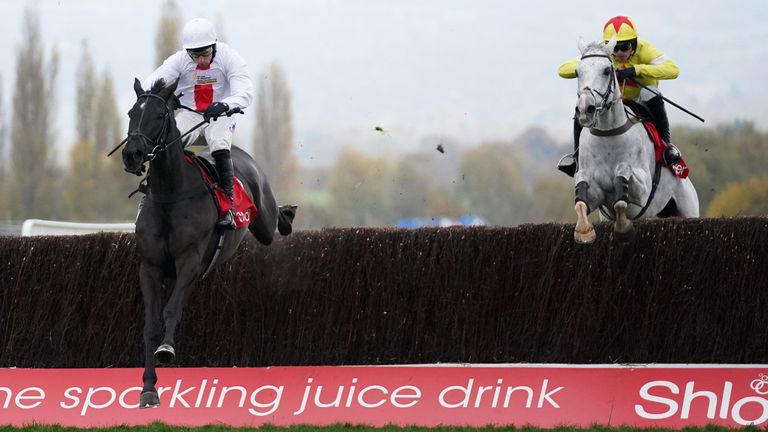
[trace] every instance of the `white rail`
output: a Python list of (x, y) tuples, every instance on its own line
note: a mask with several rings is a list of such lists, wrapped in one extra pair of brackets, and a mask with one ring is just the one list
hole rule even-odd
[(53, 221), (37, 219), (26, 219), (22, 226), (22, 236), (55, 235), (75, 235), (88, 234), (102, 232), (134, 232), (135, 226), (134, 222), (120, 223), (85, 223), (71, 222)]

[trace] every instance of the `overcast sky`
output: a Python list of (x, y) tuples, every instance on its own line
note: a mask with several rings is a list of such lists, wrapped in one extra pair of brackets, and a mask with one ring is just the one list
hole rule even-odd
[[(768, 117), (762, 112), (768, 93), (764, 78), (768, 72), (768, 2), (764, 0), (714, 1), (710, 0), (615, 2), (549, 0), (543, 3), (496, 0), (177, 0), (184, 21), (201, 15), (223, 25), (223, 37), (247, 60), (256, 81), (274, 60), (283, 66), (292, 92), (297, 146), (302, 163), (330, 163), (343, 146), (354, 146), (370, 153), (390, 152), (396, 154), (416, 149), (423, 137), (442, 133), (470, 146), (487, 139), (512, 139), (530, 125), (546, 127), (559, 141), (569, 141), (570, 119), (575, 101), (576, 81), (560, 79), (555, 72), (562, 62), (577, 55), (578, 36), (590, 41), (600, 39), (604, 21), (615, 15), (630, 15), (643, 36), (680, 65), (680, 78), (662, 83), (661, 90), (668, 97), (707, 119), (706, 127), (740, 118), (755, 121), (762, 130), (768, 128)], [(56, 46), (61, 54), (57, 123), (59, 148), (64, 151), (73, 140), (75, 74), (82, 39), (88, 40), (97, 68), (112, 72), (121, 112), (126, 112), (135, 99), (132, 89), (133, 77), (143, 78), (153, 69), (155, 33), (163, 1), (38, 0), (34, 2), (0, 0), (4, 14), (4, 35), (0, 40), (4, 109), (9, 113), (24, 9), (36, 4), (47, 49)], [(236, 141), (250, 147), (253, 109), (240, 119)], [(672, 125), (700, 123), (668, 106)], [(373, 130), (377, 125), (388, 131), (383, 135)]]

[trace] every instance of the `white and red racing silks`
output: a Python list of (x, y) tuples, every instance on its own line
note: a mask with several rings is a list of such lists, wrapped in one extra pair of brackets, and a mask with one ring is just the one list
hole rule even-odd
[(216, 53), (208, 69), (198, 69), (197, 65), (184, 50), (180, 50), (166, 59), (163, 64), (147, 77), (142, 84), (144, 89), (149, 89), (157, 80), (162, 79), (169, 83), (178, 78), (179, 82), (177, 87), (176, 94), (182, 93), (181, 104), (200, 112), (204, 111), (212, 102), (225, 102), (232, 108), (238, 107), (245, 110), (252, 103), (254, 96), (254, 92), (246, 62), (239, 54), (225, 43), (219, 42), (216, 45)]

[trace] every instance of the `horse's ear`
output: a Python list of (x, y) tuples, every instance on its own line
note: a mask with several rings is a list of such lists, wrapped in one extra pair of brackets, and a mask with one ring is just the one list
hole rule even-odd
[(613, 52), (614, 48), (617, 44), (617, 40), (616, 35), (613, 35), (609, 41), (605, 44), (604, 49), (606, 53), (610, 56)]
[(168, 99), (170, 95), (174, 94), (175, 90), (177, 89), (178, 83), (178, 79), (176, 79), (165, 86), (160, 92), (162, 97), (167, 100)]
[(582, 37), (580, 36), (578, 40), (578, 44), (577, 45), (581, 55), (585, 55), (584, 54), (587, 48), (587, 45)]
[(134, 87), (137, 97), (146, 92), (144, 90), (142, 87), (141, 82), (137, 79), (139, 78), (135, 78)]

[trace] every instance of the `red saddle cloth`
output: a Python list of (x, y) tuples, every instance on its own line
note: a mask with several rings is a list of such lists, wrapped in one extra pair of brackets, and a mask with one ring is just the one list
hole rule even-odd
[[(246, 192), (240, 180), (235, 175), (233, 184), (234, 188), (234, 195), (233, 193), (235, 207), (234, 212), (236, 228), (248, 226), (253, 218), (257, 215), (258, 209)], [(208, 185), (215, 186), (215, 196), (219, 210), (219, 217), (223, 216), (231, 207), (229, 199), (223, 189), (215, 183), (208, 173), (200, 164), (195, 162), (188, 154), (185, 158), (187, 162), (196, 165), (200, 170), (203, 177)]]
[(654, 144), (656, 161), (662, 163), (677, 177), (683, 179), (688, 177), (689, 173), (689, 168), (683, 159), (671, 165), (667, 165), (663, 160), (662, 156), (666, 148), (666, 147), (655, 126), (651, 121), (643, 121), (642, 123)]

